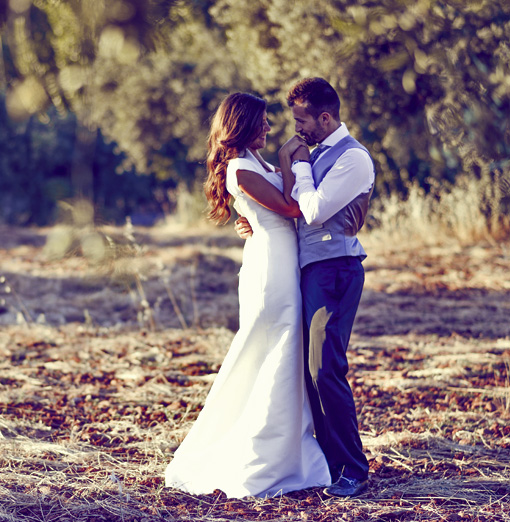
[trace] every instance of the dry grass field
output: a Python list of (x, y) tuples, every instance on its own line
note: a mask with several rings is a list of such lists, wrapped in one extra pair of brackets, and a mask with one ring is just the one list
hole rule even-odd
[(63, 257), (55, 255), (55, 247), (67, 233), (65, 229), (0, 229), (0, 521), (94, 521), (152, 522), (164, 520), (317, 521), (510, 521), (510, 243), (483, 241), (462, 245), (457, 242), (396, 242), (367, 234), (366, 286), (352, 338), (350, 379), (357, 402), (361, 432), (371, 468), (369, 490), (359, 498), (343, 500), (326, 498), (318, 488), (269, 499), (227, 499), (221, 491), (198, 497), (163, 488), (163, 470), (197, 415), (237, 327), (237, 277), (243, 243), (233, 235), (232, 228), (160, 229), (107, 230), (116, 254), (106, 258), (84, 248), (98, 240), (93, 234)]

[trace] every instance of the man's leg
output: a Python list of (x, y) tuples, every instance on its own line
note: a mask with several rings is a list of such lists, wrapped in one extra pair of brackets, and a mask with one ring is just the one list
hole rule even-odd
[(305, 367), (308, 360), (308, 369), (305, 376), (313, 414), (317, 439), (325, 454), (334, 480), (340, 475), (362, 481), (366, 480), (368, 473), (368, 463), (362, 449), (352, 391), (346, 378), (348, 370), (347, 349), (364, 282), (364, 271), (359, 258), (344, 257), (322, 261), (306, 266), (302, 272), (302, 286), (305, 327)]

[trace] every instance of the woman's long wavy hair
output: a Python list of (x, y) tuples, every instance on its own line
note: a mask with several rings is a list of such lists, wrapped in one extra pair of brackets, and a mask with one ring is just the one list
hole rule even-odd
[(229, 160), (242, 156), (249, 144), (261, 133), (263, 114), (266, 109), (266, 101), (248, 93), (234, 93), (226, 97), (219, 106), (212, 120), (208, 141), (207, 168), (208, 175), (204, 185), (205, 194), (209, 204), (208, 218), (219, 224), (225, 224), (231, 216), (229, 205), (231, 197), (226, 188), (226, 173)]

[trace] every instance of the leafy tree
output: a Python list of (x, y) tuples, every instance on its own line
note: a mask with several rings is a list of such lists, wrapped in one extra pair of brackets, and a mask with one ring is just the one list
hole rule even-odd
[[(134, 172), (151, 175), (145, 186), (148, 193), (154, 188), (152, 179), (174, 186), (184, 180), (190, 187), (201, 174), (208, 126), (207, 119), (221, 98), (235, 81), (238, 72), (224, 55), (221, 34), (210, 25), (206, 1), (189, 2), (154, 0), (142, 3), (132, 0), (109, 2), (35, 0), (14, 3), (18, 8), (5, 11), (2, 38), (7, 114), (20, 127), (38, 119), (52, 123), (57, 116), (49, 109), (52, 105), (63, 120), (67, 119), (69, 112), (77, 116), (71, 138), (75, 146), (67, 173), (72, 185), (70, 192), (95, 198), (100, 205), (111, 199), (99, 188), (112, 184), (108, 180), (117, 178), (114, 187), (122, 192), (119, 181), (132, 186), (126, 179)], [(98, 160), (103, 165), (108, 164), (112, 170), (98, 169), (91, 155), (101, 149), (101, 158), (105, 152), (101, 137), (109, 141), (111, 160)], [(4, 183), (23, 193), (22, 183), (15, 173), (5, 171)], [(35, 188), (44, 185), (46, 177), (57, 177), (45, 168), (33, 179)], [(36, 167), (33, 155), (28, 155), (22, 167), (27, 178)], [(39, 206), (37, 220), (45, 221), (52, 212)], [(28, 125), (28, 133), (44, 131), (39, 123)], [(129, 210), (125, 198), (121, 195), (121, 207)], [(31, 201), (30, 197), (18, 196), (24, 201)], [(51, 200), (48, 207), (53, 208), (55, 201)], [(13, 166), (5, 163), (5, 170)]]
[[(54, 108), (47, 111), (43, 121), (35, 115), (17, 123), (8, 117), (3, 98), (0, 94), (0, 221), (21, 225), (30, 224), (44, 225), (55, 220), (59, 210), (58, 202), (81, 196), (94, 200), (98, 210), (98, 219), (110, 222), (122, 222), (126, 215), (131, 215), (134, 223), (146, 222), (162, 212), (161, 205), (154, 199), (154, 192), (158, 190), (164, 194), (165, 185), (153, 175), (140, 176), (132, 169), (123, 172), (121, 178), (116, 172), (124, 158), (115, 145), (105, 143), (101, 132), (91, 132), (80, 124), (75, 115), (70, 112), (64, 117), (59, 117)], [(141, 215), (142, 207), (147, 215)]]
[(508, 179), (510, 146), (509, 113), (510, 93), (510, 4), (505, 0), (300, 0), (294, 0), (291, 9), (287, 0), (111, 0), (17, 0), (1, 10), (3, 78), (7, 91), (7, 109), (11, 119), (20, 120), (42, 113), (52, 104), (63, 117), (69, 110), (76, 114), (84, 134), (100, 132), (125, 159), (115, 167), (118, 172), (152, 173), (158, 179), (185, 180), (189, 185), (202, 176), (208, 118), (226, 92), (245, 89), (267, 97), (274, 126), (269, 153), (291, 134), (293, 125), (285, 103), (285, 92), (301, 76), (323, 76), (339, 90), (342, 101), (342, 115), (352, 132), (369, 146), (378, 166), (377, 190), (404, 192), (414, 180), (427, 189), (440, 190), (460, 172), (487, 179), (487, 214), (491, 213), (491, 201), (503, 201), (499, 182)]
[(22, 3), (28, 7), (19, 13), (11, 13), (7, 25), (8, 42), (15, 66), (8, 79), (8, 110), (13, 118), (20, 119), (41, 111), (51, 102), (63, 115), (69, 108), (91, 129), (99, 128), (106, 137), (114, 141), (126, 156), (124, 168), (134, 167), (140, 173), (155, 172), (159, 177), (191, 180), (196, 176), (197, 161), (203, 158), (207, 128), (206, 121), (213, 108), (236, 81), (237, 71), (223, 52), (222, 35), (211, 26), (206, 9), (209, 2), (191, 2), (160, 0), (141, 2), (134, 0), (57, 2), (49, 0), (34, 0)]
[(215, 19), (228, 35), (227, 47), (234, 54), (238, 67), (247, 67), (246, 77), (263, 92), (274, 93), (283, 102), (284, 89), (301, 76), (317, 75), (325, 77), (339, 90), (343, 104), (342, 113), (352, 130), (369, 145), (378, 164), (378, 189), (403, 190), (409, 179), (416, 179), (424, 185), (431, 178), (453, 180), (454, 173), (461, 171), (480, 175), (481, 171), (507, 170), (510, 150), (509, 129), (510, 55), (510, 4), (504, 0), (418, 0), (411, 2), (396, 0), (341, 0), (295, 1), (291, 10), (285, 0), (218, 0), (212, 10)]

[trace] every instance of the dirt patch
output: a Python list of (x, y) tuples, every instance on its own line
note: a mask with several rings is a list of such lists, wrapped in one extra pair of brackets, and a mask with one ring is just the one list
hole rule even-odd
[(227, 499), (221, 492), (197, 497), (163, 487), (163, 470), (198, 414), (237, 327), (237, 273), (241, 262), (242, 244), (229, 230), (172, 231), (160, 229), (134, 231), (138, 250), (107, 265), (95, 264), (80, 254), (50, 261), (44, 248), (50, 230), (2, 229), (1, 270), (0, 305), (0, 517), (6, 520), (108, 520), (141, 521), (170, 520), (309, 520), (326, 522), (341, 520), (438, 520), (509, 521), (510, 397), (509, 249), (507, 245), (419, 247), (397, 252), (367, 239), (366, 286), (350, 348), (350, 379), (356, 400), (362, 437), (370, 463), (370, 490), (360, 497), (343, 501), (326, 497), (316, 488), (273, 499)]

